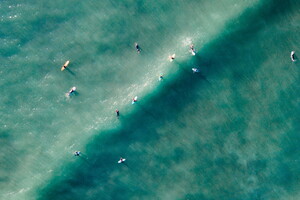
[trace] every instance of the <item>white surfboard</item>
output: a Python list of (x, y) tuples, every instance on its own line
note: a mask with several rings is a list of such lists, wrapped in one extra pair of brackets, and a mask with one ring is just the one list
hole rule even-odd
[(135, 96), (132, 101), (132, 105), (133, 104), (137, 101), (138, 97), (136, 96)]
[(120, 163), (125, 162), (126, 159), (121, 159), (117, 162)]
[(196, 54), (197, 53), (193, 50), (191, 50), (191, 53), (194, 57)]
[(292, 61), (295, 62), (296, 60), (294, 58), (295, 51), (291, 51), (291, 52), (290, 56)]

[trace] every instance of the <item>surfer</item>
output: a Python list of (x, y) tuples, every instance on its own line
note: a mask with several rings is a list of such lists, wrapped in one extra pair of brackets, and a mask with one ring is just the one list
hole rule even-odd
[(135, 43), (135, 47), (138, 53), (140, 53), (141, 50), (138, 44), (139, 43)]
[(174, 54), (170, 56), (169, 57), (169, 61), (172, 62), (175, 58), (175, 54)]
[(133, 105), (136, 101), (137, 102), (137, 96), (132, 99), (132, 103)]
[(190, 46), (190, 51), (192, 54), (193, 55), (197, 54), (196, 53), (194, 47), (194, 45), (192, 43)]
[(63, 66), (62, 65), (61, 71), (65, 70), (69, 64), (70, 63), (69, 59), (68, 62), (67, 60)]
[(116, 111), (115, 111), (117, 115), (118, 118), (119, 116), (119, 110), (117, 108)]
[(163, 76), (162, 73), (159, 77), (159, 81), (163, 80)]
[(295, 56), (295, 51), (292, 51), (290, 55), (292, 62), (295, 62), (296, 61)]
[(73, 94), (76, 90), (76, 87), (72, 87), (70, 91), (69, 90), (68, 94), (70, 97), (72, 93)]
[(74, 156), (80, 156), (81, 151), (80, 153), (80, 151), (75, 151), (74, 154)]
[(124, 163), (126, 159), (121, 157), (119, 161), (117, 162), (120, 163)]
[(197, 73), (201, 71), (197, 68), (192, 68), (193, 73)]

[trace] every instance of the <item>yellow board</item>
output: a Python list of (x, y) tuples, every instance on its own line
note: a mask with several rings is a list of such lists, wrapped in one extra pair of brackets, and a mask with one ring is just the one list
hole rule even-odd
[(67, 60), (63, 66), (62, 65), (61, 71), (65, 70), (69, 64), (70, 63), (69, 59), (68, 62)]

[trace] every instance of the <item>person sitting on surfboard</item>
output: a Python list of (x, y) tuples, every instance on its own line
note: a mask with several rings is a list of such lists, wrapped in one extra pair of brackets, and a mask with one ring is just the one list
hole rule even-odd
[(141, 50), (138, 44), (139, 43), (135, 43), (135, 47), (138, 53), (140, 53)]
[(133, 105), (136, 101), (137, 102), (137, 96), (132, 99), (132, 103)]
[(169, 61), (172, 62), (175, 58), (175, 54), (174, 54), (170, 56), (169, 57)]
[(80, 151), (75, 151), (74, 154), (74, 156), (80, 156), (81, 151), (80, 153)]
[(162, 73), (159, 77), (159, 81), (163, 80), (163, 76)]
[(121, 157), (119, 161), (118, 162), (118, 163), (122, 163), (125, 162), (126, 159), (125, 159)]

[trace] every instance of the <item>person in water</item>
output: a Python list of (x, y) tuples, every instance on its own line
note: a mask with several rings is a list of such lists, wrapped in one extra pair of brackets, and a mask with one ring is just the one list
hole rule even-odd
[(174, 54), (170, 56), (169, 57), (169, 61), (172, 62), (175, 58), (175, 54)]
[(61, 69), (61, 71), (65, 70), (69, 64), (71, 62), (69, 60), (65, 62)]
[(75, 151), (74, 154), (74, 156), (80, 156), (81, 151), (80, 153), (80, 151)]
[(121, 163), (125, 162), (125, 159), (121, 157), (119, 161)]
[(116, 111), (115, 111), (117, 115), (118, 118), (119, 116), (119, 110), (117, 108)]
[(68, 93), (69, 96), (75, 92), (76, 88), (77, 87), (72, 87), (70, 91)]
[(191, 44), (190, 47), (190, 52), (193, 54), (191, 55), (195, 55), (196, 54), (195, 49), (193, 44)]
[(190, 50), (192, 51), (196, 50), (194, 48), (194, 45), (192, 43), (190, 46)]
[(296, 61), (295, 56), (295, 51), (292, 51), (290, 56), (293, 63), (294, 62)]
[(138, 44), (139, 43), (135, 43), (135, 47), (138, 53), (140, 53), (141, 50)]
[(159, 77), (159, 81), (163, 80), (163, 76), (162, 73)]
[(199, 73), (201, 71), (197, 68), (192, 68), (193, 73)]

